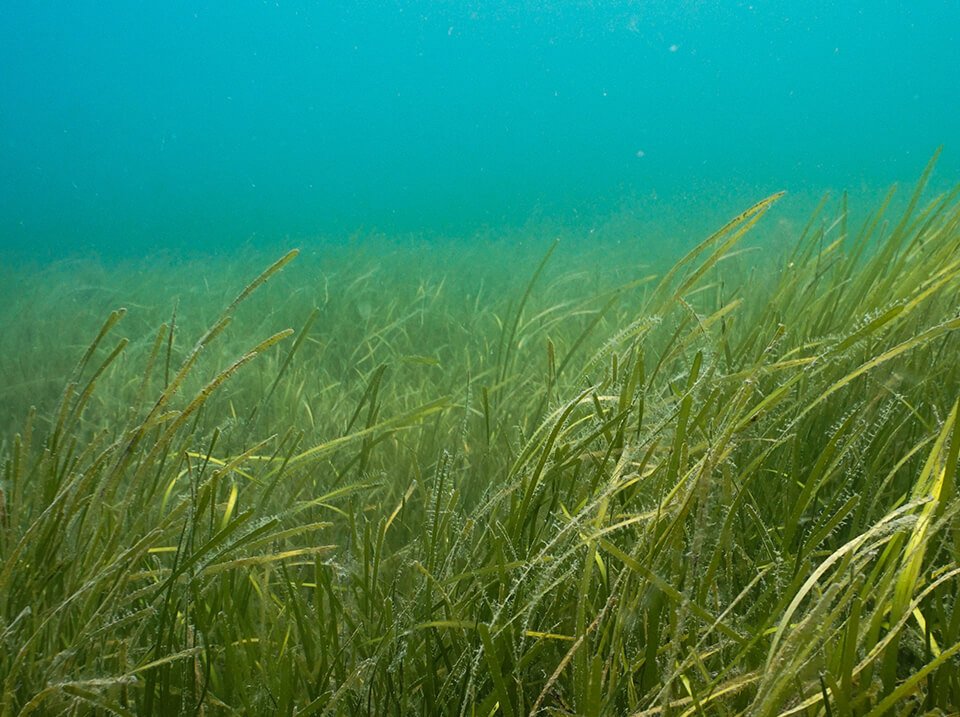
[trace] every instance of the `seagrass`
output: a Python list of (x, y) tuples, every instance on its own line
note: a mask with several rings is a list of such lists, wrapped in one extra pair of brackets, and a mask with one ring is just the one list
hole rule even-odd
[[(890, 195), (862, 223), (853, 221), (846, 197), (821, 202), (793, 242), (758, 252), (781, 193), (760, 200), (669, 266), (604, 265), (605, 247), (568, 249), (564, 241), (401, 246), (375, 237), (363, 246), (269, 259), (254, 253), (221, 264), (158, 265), (138, 277), (117, 266), (85, 270), (69, 264), (12, 280), (3, 315), (0, 516), (0, 714), (172, 714), (729, 715), (946, 713), (960, 709), (960, 521), (956, 482), (960, 434), (960, 206), (956, 190), (927, 198), (932, 162), (902, 206)], [(72, 273), (105, 277), (67, 300)], [(507, 250), (516, 272), (498, 271)]]

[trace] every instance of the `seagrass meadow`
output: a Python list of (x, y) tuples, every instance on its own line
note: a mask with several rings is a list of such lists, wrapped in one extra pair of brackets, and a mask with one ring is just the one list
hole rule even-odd
[(956, 492), (960, 426), (960, 203), (957, 192), (925, 192), (929, 168), (913, 194), (854, 214), (843, 197), (824, 201), (788, 240), (762, 250), (779, 194), (756, 203), (682, 256), (643, 265), (634, 254), (531, 237), (522, 244), (489, 240), (450, 246), (376, 238), (328, 251), (108, 264), (78, 262), (3, 271), (0, 409), (0, 714), (227, 715), (858, 715), (955, 713), (960, 707), (960, 504)]

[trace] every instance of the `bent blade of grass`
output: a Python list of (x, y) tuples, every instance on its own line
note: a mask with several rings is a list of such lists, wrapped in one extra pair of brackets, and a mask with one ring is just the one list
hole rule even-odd
[(271, 435), (237, 456), (227, 459), (221, 459), (214, 456), (187, 450), (186, 455), (191, 458), (201, 459), (208, 463), (218, 467), (216, 471), (219, 475), (225, 475), (233, 472), (254, 483), (260, 483), (249, 471), (240, 470), (237, 466), (248, 460), (254, 460), (264, 458), (259, 453), (264, 446), (276, 439), (276, 435)]
[[(907, 612), (896, 622), (889, 625), (887, 634), (881, 639), (870, 647), (867, 655), (854, 667), (850, 670), (849, 684), (854, 685), (856, 679), (861, 678), (861, 674), (883, 655), (891, 643), (897, 638), (913, 613), (923, 601), (940, 586), (960, 576), (960, 568), (955, 567), (941, 575), (918, 593), (911, 603)], [(917, 673), (912, 674), (909, 683), (911, 689), (901, 693), (893, 700), (892, 693), (887, 695), (884, 701), (887, 705), (884, 710), (878, 711), (879, 703), (870, 714), (880, 715), (901, 698), (916, 688), (916, 684), (932, 670), (936, 669), (944, 660), (939, 659), (944, 655), (942, 650), (934, 664), (928, 663), (924, 669), (929, 668), (916, 681)], [(808, 709), (820, 703), (823, 695), (816, 693), (810, 697), (780, 712), (779, 717), (790, 717), (797, 714), (807, 714)], [(867, 695), (860, 695), (861, 702)], [(960, 646), (959, 642), (954, 648)], [(948, 655), (947, 659), (953, 655)]]
[[(167, 449), (180, 429), (194, 413), (198, 411), (211, 396), (216, 391), (245, 365), (274, 345), (292, 334), (293, 329), (287, 329), (271, 336), (254, 347), (211, 380), (169, 423), (135, 473), (134, 480), (141, 478), (145, 470), (156, 462), (159, 455)], [(185, 377), (186, 373), (182, 371), (165, 392), (147, 419), (135, 433), (123, 454), (120, 462), (114, 471), (114, 481), (119, 480), (122, 474), (120, 469), (125, 467), (125, 461), (129, 456), (133, 448), (145, 434), (149, 420), (167, 395)]]
[(851, 372), (831, 385), (801, 411), (796, 418), (797, 421), (808, 414), (825, 400), (860, 376), (904, 353), (923, 345), (944, 334), (960, 329), (960, 318), (955, 318), (936, 325), (908, 339), (867, 361)]
[(896, 535), (908, 528), (902, 519), (910, 516), (911, 511), (920, 504), (912, 501), (889, 513), (867, 531), (853, 538), (824, 559), (810, 575), (794, 596), (780, 620), (771, 642), (765, 666), (765, 671), (771, 671), (779, 644), (790, 624), (792, 619), (800, 604), (811, 592), (823, 575), (841, 560), (858, 552), (863, 546), (869, 544), (874, 549), (888, 542)]
[[(390, 431), (399, 430), (417, 425), (426, 417), (447, 409), (453, 405), (448, 398), (439, 398), (425, 403), (414, 409), (388, 419), (379, 422), (367, 428), (319, 444), (290, 458), (287, 464), (294, 466), (301, 464), (309, 460), (316, 460), (352, 442), (363, 439), (381, 431)], [(279, 468), (266, 474), (265, 479), (270, 479)]]
[(129, 343), (128, 339), (122, 338), (111, 352), (103, 361), (90, 378), (75, 402), (74, 407), (64, 429), (65, 431), (69, 432), (72, 424), (79, 420), (87, 403), (92, 395), (100, 378), (108, 368), (124, 350)]
[[(943, 511), (944, 505), (941, 501), (941, 495), (952, 493), (952, 486), (945, 486), (947, 473), (944, 461), (947, 441), (953, 431), (960, 401), (956, 401), (943, 425), (914, 487), (911, 498), (914, 503), (926, 500), (920, 509), (917, 521), (907, 539), (894, 585), (894, 593), (890, 608), (890, 621), (901, 619), (920, 584), (920, 577), (933, 522)], [(882, 671), (883, 682), (891, 690), (896, 680), (897, 652), (898, 640), (894, 639), (892, 648), (887, 652)]]
[(760, 216), (786, 193), (781, 191), (774, 194), (758, 202), (732, 219), (720, 229), (713, 233), (692, 249), (682, 258), (674, 264), (661, 280), (652, 294), (654, 298), (668, 287), (672, 282), (675, 276), (686, 266), (696, 259), (701, 253), (734, 230), (742, 224)]
[(48, 686), (34, 696), (23, 706), (18, 715), (25, 717), (37, 711), (44, 701), (62, 691), (87, 696), (93, 696), (101, 700), (98, 706), (120, 715), (132, 715), (132, 713), (96, 692), (92, 688), (108, 688), (125, 685), (131, 685), (135, 683), (133, 678), (127, 675), (117, 678), (103, 678), (57, 683)]
[(916, 691), (919, 684), (927, 678), (929, 674), (960, 653), (960, 641), (947, 649), (942, 651), (940, 655), (925, 665), (919, 670), (911, 675), (901, 683), (873, 708), (865, 717), (880, 717), (888, 712), (902, 700)]
[(120, 308), (111, 312), (102, 325), (98, 333), (84, 353), (74, 370), (72, 381), (78, 380), (84, 369), (95, 351), (103, 339), (121, 319), (127, 314), (127, 308)]
[(266, 269), (255, 279), (248, 284), (237, 296), (231, 303), (224, 312), (224, 316), (231, 313), (236, 309), (236, 307), (262, 285), (299, 255), (299, 249), (292, 249)]
[(244, 557), (222, 562), (216, 562), (205, 565), (199, 574), (206, 576), (211, 576), (234, 569), (255, 567), (306, 556), (315, 556), (330, 553), (339, 546), (333, 545), (321, 545), (309, 547), (292, 549), (281, 552)]

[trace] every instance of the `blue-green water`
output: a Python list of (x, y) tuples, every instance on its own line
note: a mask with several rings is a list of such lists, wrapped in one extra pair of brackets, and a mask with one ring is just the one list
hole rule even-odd
[(586, 227), (603, 216), (632, 208), (699, 231), (772, 191), (786, 188), (804, 212), (822, 191), (844, 189), (871, 195), (893, 183), (913, 180), (938, 145), (946, 145), (937, 180), (951, 185), (960, 174), (960, 3), (951, 0), (816, 2), (578, 2), (574, 0), (387, 2), (129, 2), (78, 0), (67, 2), (5, 2), (0, 11), (0, 249), (48, 257), (92, 251), (104, 254), (204, 246), (216, 251), (246, 242), (345, 236), (369, 230), (465, 236), (542, 217)]

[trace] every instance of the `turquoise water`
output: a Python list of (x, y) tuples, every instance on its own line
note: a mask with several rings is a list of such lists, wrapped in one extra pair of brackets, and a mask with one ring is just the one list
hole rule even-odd
[(370, 231), (466, 236), (545, 218), (585, 228), (617, 212), (636, 212), (699, 232), (768, 193), (785, 188), (802, 214), (825, 189), (873, 196), (892, 182), (913, 181), (938, 145), (945, 145), (936, 180), (947, 186), (960, 176), (960, 35), (960, 3), (945, 0), (845, 2), (411, 2), (76, 2), (2, 3), (0, 20), (0, 246), (4, 252), (54, 257), (84, 252), (138, 254), (158, 248), (224, 250), (238, 244), (343, 237)]

